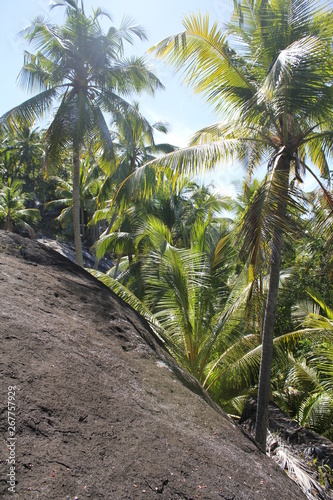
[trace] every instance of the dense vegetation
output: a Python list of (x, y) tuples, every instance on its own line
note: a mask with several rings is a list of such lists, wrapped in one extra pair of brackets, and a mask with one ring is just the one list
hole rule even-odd
[[(239, 416), (248, 397), (259, 392), (258, 419), (262, 424), (255, 437), (264, 448), (268, 397), (301, 423), (333, 439), (333, 297), (332, 218), (333, 200), (330, 188), (329, 160), (333, 138), (332, 53), (333, 15), (307, 0), (281, 0), (238, 4), (225, 33), (200, 14), (184, 19), (185, 31), (162, 42), (152, 51), (185, 73), (185, 81), (218, 110), (223, 121), (197, 133), (188, 148), (180, 150), (167, 143), (155, 144), (154, 131), (168, 133), (166, 123), (149, 124), (132, 98), (140, 91), (154, 91), (163, 85), (148, 69), (143, 58), (125, 59), (123, 41), (146, 37), (141, 28), (129, 24), (103, 32), (98, 19), (104, 14), (98, 9), (89, 18), (75, 0), (65, 0), (67, 15), (63, 27), (53, 26), (39, 18), (25, 31), (26, 40), (34, 45), (37, 53), (26, 53), (20, 80), (29, 89), (38, 86), (40, 93), (1, 117), (0, 154), (0, 224), (3, 229), (22, 231), (75, 242), (78, 265), (83, 265), (81, 243), (99, 259), (106, 255), (114, 262), (107, 274), (91, 271), (146, 317), (176, 359), (201, 382), (219, 404), (230, 413)], [(237, 200), (222, 198), (209, 186), (198, 186), (191, 175), (204, 168), (212, 168), (227, 156), (244, 161), (249, 172)], [(313, 164), (319, 168), (318, 190), (307, 194), (301, 189), (305, 172), (311, 173)], [(54, 105), (56, 110), (47, 129), (39, 130), (34, 123)], [(268, 173), (261, 181), (253, 178), (253, 170), (265, 161)]]

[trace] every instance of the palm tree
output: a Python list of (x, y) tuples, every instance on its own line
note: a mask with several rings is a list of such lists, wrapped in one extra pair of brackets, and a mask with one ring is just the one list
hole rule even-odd
[(166, 332), (173, 345), (173, 353), (178, 361), (204, 385), (210, 363), (215, 359), (217, 343), (221, 340), (221, 312), (229, 294), (229, 287), (227, 283), (231, 272), (230, 252), (225, 251), (222, 258), (221, 253), (218, 264), (217, 253), (218, 244), (224, 235), (211, 223), (209, 218), (205, 221), (198, 220), (192, 227), (190, 248), (176, 248), (172, 246), (171, 236), (166, 227), (158, 223), (157, 219), (151, 218), (147, 224), (147, 228), (151, 242), (155, 246), (155, 250), (150, 251), (143, 263), (142, 274), (146, 290), (145, 301)]
[(288, 335), (292, 339), (293, 334), (300, 339), (312, 336), (313, 340), (310, 344), (306, 342), (303, 346), (299, 341), (297, 352), (289, 357), (289, 364), (284, 383), (284, 397), (292, 390), (297, 396), (296, 416), (299, 423), (308, 427), (326, 436), (332, 440), (333, 434), (333, 334), (333, 310), (326, 304), (318, 293), (308, 290), (308, 294), (314, 302), (316, 307), (310, 304), (311, 310), (308, 303), (299, 304), (297, 311), (298, 317), (304, 318), (299, 329)]
[(140, 113), (139, 104), (135, 101), (133, 104), (136, 114), (131, 113), (123, 114), (116, 116), (111, 126), (111, 135), (113, 139), (114, 147), (117, 157), (116, 172), (115, 172), (118, 182), (122, 181), (138, 167), (162, 153), (166, 153), (176, 150), (172, 145), (165, 143), (156, 144), (154, 134), (157, 131), (164, 134), (168, 134), (168, 125), (162, 122), (158, 122), (151, 125), (147, 120), (143, 119)]
[[(333, 311), (326, 304), (318, 293), (308, 290), (306, 294), (312, 298), (299, 303), (294, 311), (294, 317), (298, 322), (298, 329), (274, 339), (275, 354), (278, 354), (273, 365), (272, 378), (272, 396), (275, 403), (300, 424), (332, 440), (333, 436), (333, 319)], [(311, 470), (317, 469), (321, 485), (327, 487), (332, 486), (331, 469), (318, 459), (310, 462), (310, 477), (314, 475)], [(285, 442), (276, 454), (281, 457), (289, 455), (288, 447)], [(320, 485), (316, 485), (316, 490), (321, 491)], [(275, 439), (279, 442), (279, 436), (274, 436)], [(303, 464), (304, 470), (306, 472), (307, 465)], [(293, 465), (293, 459), (291, 454), (291, 465)]]
[(132, 25), (130, 19), (126, 18), (118, 31), (112, 25), (105, 35), (99, 21), (101, 15), (109, 16), (97, 8), (90, 17), (86, 16), (82, 0), (80, 7), (78, 0), (64, 0), (56, 2), (53, 6), (66, 6), (66, 17), (63, 26), (53, 25), (41, 17), (36, 18), (24, 32), (26, 39), (36, 47), (38, 53), (34, 54), (26, 52), (24, 66), (19, 76), (20, 83), (29, 90), (39, 89), (40, 93), (7, 112), (0, 120), (0, 124), (11, 125), (20, 117), (30, 121), (45, 114), (56, 101), (58, 106), (46, 134), (47, 151), (46, 156), (47, 163), (56, 165), (63, 149), (70, 148), (73, 154), (73, 225), (77, 264), (83, 266), (80, 232), (79, 182), (80, 172), (80, 157), (85, 141), (97, 136), (106, 160), (111, 161), (113, 157), (113, 148), (108, 128), (103, 113), (117, 114), (131, 111), (136, 115), (136, 111), (126, 100), (128, 93), (144, 90), (153, 91), (161, 85), (158, 79), (150, 72), (142, 59), (134, 58), (127, 60), (123, 58), (123, 40), (133, 43), (133, 35), (143, 40), (146, 33), (138, 26)]
[[(130, 240), (134, 244), (141, 250), (140, 258), (141, 266), (140, 278), (143, 283), (144, 295), (138, 298), (136, 291), (127, 289), (119, 282), (121, 275), (116, 281), (111, 274), (93, 273), (146, 317), (161, 335), (170, 351), (180, 363), (202, 383), (207, 379), (207, 371), (216, 356), (216, 346), (222, 330), (221, 311), (229, 293), (228, 279), (232, 268), (232, 249), (226, 244), (221, 252), (221, 239), (228, 234), (228, 222), (213, 216), (213, 209), (203, 218), (203, 213), (198, 210), (196, 220), (192, 221), (189, 248), (174, 246), (172, 242), (180, 243), (177, 237), (173, 242), (174, 231), (166, 225), (164, 221), (151, 213), (139, 220), (139, 228)], [(120, 232), (118, 238), (113, 234), (114, 246), (128, 240), (130, 236)], [(219, 204), (215, 199), (215, 205)]]
[(13, 130), (11, 134), (7, 134), (1, 144), (1, 150), (0, 154), (3, 160), (4, 167), (3, 177), (20, 178), (25, 181), (25, 189), (34, 193), (36, 185), (36, 173), (41, 173), (44, 157), (44, 148), (41, 134), (37, 128), (33, 128), (33, 124), (23, 122), (18, 124), (17, 129)]
[[(145, 194), (145, 187), (147, 180), (147, 176), (134, 186), (125, 183), (122, 190), (118, 190), (117, 200), (108, 200), (105, 207), (96, 211), (93, 222), (105, 220), (110, 224), (94, 246), (98, 259), (108, 252), (112, 252), (117, 263), (111, 272), (114, 276), (118, 274), (120, 263), (123, 272), (125, 267), (125, 261), (128, 257), (128, 265), (134, 263), (140, 265), (147, 254), (154, 246), (151, 240), (158, 226), (160, 232), (170, 239), (172, 246), (179, 248), (190, 248), (192, 227), (200, 221), (204, 224), (209, 218), (211, 227), (220, 225), (219, 213), (222, 209), (230, 210), (231, 206), (228, 198), (223, 198), (211, 193), (209, 187), (200, 187), (187, 179), (177, 182), (177, 188), (174, 190), (166, 172), (161, 183), (156, 182), (155, 170), (148, 172), (155, 180), (154, 185), (148, 181), (149, 189), (154, 187), (147, 201)], [(121, 162), (115, 173), (116, 176), (121, 176), (123, 170), (128, 171), (129, 167), (127, 161)], [(139, 293), (142, 271), (138, 275), (136, 293)], [(163, 143), (163, 147), (172, 148), (172, 146)]]
[[(104, 176), (102, 171), (88, 155), (80, 159), (80, 175), (79, 184), (80, 202), (80, 221), (81, 227), (80, 232), (83, 239), (87, 238), (86, 228), (96, 209), (96, 200), (102, 184)], [(70, 172), (69, 178), (67, 180), (61, 177), (53, 177), (51, 178), (57, 185), (55, 194), (58, 198), (51, 201), (46, 204), (46, 209), (58, 208), (62, 209), (60, 214), (57, 218), (61, 225), (65, 227), (73, 220), (73, 199), (72, 195), (73, 189), (73, 180)]]
[[(133, 107), (137, 113), (126, 113), (116, 116), (111, 126), (111, 136), (115, 153), (115, 160), (113, 166), (114, 171), (105, 180), (98, 197), (98, 209), (95, 213), (91, 224), (102, 221), (107, 224), (107, 228), (95, 246), (96, 254), (99, 259), (108, 251), (117, 249), (117, 262), (125, 252), (130, 262), (135, 251), (134, 238), (134, 232), (141, 215), (151, 208), (154, 202), (150, 203), (148, 208), (143, 200), (145, 189), (147, 182), (145, 178), (140, 180), (135, 186), (123, 182), (127, 177), (143, 164), (161, 154), (174, 151), (175, 147), (167, 143), (156, 143), (154, 135), (155, 131), (166, 134), (168, 130), (166, 123), (158, 122), (152, 125), (140, 115), (138, 103), (134, 102)], [(154, 184), (154, 198), (165, 191)], [(153, 168), (148, 174), (155, 178), (155, 172)]]
[(221, 30), (216, 22), (210, 27), (208, 16), (190, 15), (184, 19), (185, 31), (160, 42), (152, 51), (184, 74), (185, 81), (207, 100), (221, 116), (223, 121), (199, 131), (194, 137), (189, 147), (167, 156), (158, 164), (171, 167), (176, 175), (182, 172), (196, 173), (199, 169), (214, 167), (218, 161), (236, 157), (246, 162), (250, 178), (254, 169), (264, 161), (268, 164), (268, 174), (248, 214), (243, 232), (244, 245), (256, 274), (258, 250), (263, 240), (268, 237), (270, 242), (270, 279), (262, 337), (262, 350), (256, 424), (256, 439), (263, 450), (265, 449), (274, 328), (279, 281), (283, 236), (292, 229), (288, 215), (290, 207), (297, 209), (297, 188), (305, 171), (314, 175), (322, 189), (331, 211), (333, 207), (332, 196), (312, 170), (311, 164), (316, 165), (324, 178), (329, 179), (327, 155), (332, 149), (332, 58), (331, 43), (333, 31), (333, 18), (332, 13), (311, 0), (256, 1), (249, 3), (245, 0), (237, 5), (226, 31)]
[(21, 224), (29, 231), (30, 235), (33, 235), (33, 230), (29, 223), (30, 222), (38, 220), (39, 216), (39, 210), (37, 209), (26, 208), (24, 203), (30, 197), (26, 194), (22, 193), (22, 181), (18, 180), (13, 180), (9, 177), (7, 184), (3, 185), (0, 191), (0, 217), (3, 218), (5, 230), (12, 231), (15, 226)]

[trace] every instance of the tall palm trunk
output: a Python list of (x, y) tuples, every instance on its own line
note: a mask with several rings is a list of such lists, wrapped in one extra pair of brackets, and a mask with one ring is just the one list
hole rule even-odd
[(78, 145), (74, 144), (73, 153), (73, 229), (75, 246), (76, 256), (76, 261), (79, 266), (83, 267), (83, 261), (81, 240), (80, 229), (80, 149)]
[(81, 230), (81, 234), (84, 241), (86, 235), (85, 234), (85, 221), (84, 210), (81, 205), (80, 208), (80, 216)]
[[(262, 339), (262, 348), (260, 368), (256, 418), (255, 435), (255, 439), (263, 451), (266, 452), (266, 445), (268, 418), (268, 409), (270, 393), (270, 388), (273, 348), (273, 339), (278, 293), (280, 273), (281, 255), (283, 243), (283, 230), (280, 224), (273, 231), (272, 250), (270, 262), (270, 272), (269, 287), (266, 305)], [(278, 175), (281, 173), (281, 177), (277, 179), (280, 184), (279, 199), (277, 206), (279, 218), (285, 218), (287, 209), (287, 200), (289, 184), (290, 159), (285, 155), (280, 158), (277, 169)]]

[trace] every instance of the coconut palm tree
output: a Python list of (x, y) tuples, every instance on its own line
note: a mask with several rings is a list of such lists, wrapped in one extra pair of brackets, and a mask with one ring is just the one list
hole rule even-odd
[[(86, 228), (96, 209), (96, 200), (101, 186), (104, 179), (104, 175), (102, 171), (88, 155), (80, 159), (80, 187), (79, 191), (80, 195), (80, 221), (81, 227), (80, 231), (83, 239), (86, 239)], [(73, 199), (72, 195), (73, 189), (73, 180), (70, 172), (69, 179), (65, 179), (60, 177), (50, 177), (57, 185), (55, 193), (57, 198), (45, 204), (47, 209), (60, 208), (61, 212), (57, 219), (63, 227), (67, 226), (73, 219), (72, 213), (73, 207)]]
[(301, 303), (296, 310), (298, 318), (303, 318), (299, 329), (288, 335), (291, 342), (293, 335), (300, 340), (312, 337), (312, 342), (297, 343), (297, 351), (289, 355), (289, 361), (286, 372), (282, 397), (288, 403), (288, 396), (291, 391), (295, 395), (296, 405), (289, 404), (288, 410), (295, 406), (295, 416), (300, 424), (308, 427), (332, 439), (333, 435), (333, 310), (324, 302), (319, 293), (308, 290), (308, 294), (314, 302)]
[(258, 250), (263, 239), (270, 237), (270, 281), (262, 336), (263, 340), (256, 425), (256, 441), (265, 449), (274, 328), (283, 241), (283, 236), (292, 229), (288, 215), (290, 207), (297, 209), (297, 187), (306, 171), (315, 176), (324, 193), (331, 210), (333, 206), (332, 196), (310, 166), (316, 165), (324, 178), (329, 179), (327, 155), (332, 149), (332, 58), (331, 43), (333, 31), (333, 17), (331, 11), (310, 0), (255, 1), (250, 3), (245, 0), (237, 5), (226, 30), (220, 29), (217, 22), (210, 26), (208, 15), (190, 15), (184, 19), (184, 32), (165, 39), (152, 49), (155, 55), (163, 59), (184, 74), (185, 82), (214, 106), (222, 121), (200, 131), (194, 137), (189, 147), (166, 156), (159, 164), (171, 167), (176, 175), (181, 172), (195, 173), (201, 168), (212, 168), (220, 160), (235, 158), (245, 160), (250, 178), (254, 169), (265, 161), (268, 167), (268, 174), (247, 217), (243, 233), (245, 249), (256, 274)]
[(118, 182), (122, 181), (138, 167), (162, 153), (167, 153), (175, 150), (175, 147), (166, 143), (156, 143), (154, 135), (157, 131), (163, 134), (168, 134), (168, 127), (166, 123), (158, 122), (151, 124), (140, 116), (139, 104), (135, 101), (132, 106), (136, 110), (136, 114), (130, 113), (115, 116), (111, 126), (111, 134), (117, 156), (117, 169)]
[(21, 224), (29, 231), (30, 235), (33, 235), (33, 230), (29, 223), (38, 220), (40, 214), (38, 209), (26, 208), (25, 203), (29, 197), (27, 194), (22, 193), (22, 181), (9, 178), (7, 183), (2, 186), (0, 190), (0, 216), (3, 221), (4, 230), (12, 231), (14, 227)]
[[(95, 213), (91, 223), (97, 223), (101, 221), (107, 223), (107, 227), (100, 239), (95, 246), (96, 254), (99, 259), (108, 251), (117, 249), (116, 253), (118, 263), (122, 254), (126, 254), (130, 262), (135, 251), (134, 238), (135, 229), (141, 216), (152, 208), (153, 202), (148, 205), (142, 201), (146, 183), (151, 185), (151, 180), (147, 182), (144, 177), (135, 187), (127, 183), (121, 189), (117, 189), (128, 176), (143, 164), (161, 154), (174, 151), (175, 147), (167, 143), (156, 143), (154, 135), (156, 131), (166, 134), (168, 130), (167, 125), (161, 122), (151, 124), (140, 115), (138, 103), (134, 102), (133, 107), (138, 114), (128, 113), (118, 114), (111, 125), (111, 136), (115, 153), (114, 170), (111, 175), (106, 178), (98, 197), (98, 209)], [(155, 182), (154, 189), (154, 198), (165, 190), (159, 188)], [(146, 176), (150, 175), (155, 178), (155, 172), (152, 168), (151, 172), (146, 172)]]
[(191, 229), (190, 248), (173, 247), (172, 232), (162, 220), (151, 214), (144, 219), (136, 237), (136, 245), (146, 245), (146, 254), (141, 256), (141, 280), (143, 281), (144, 295), (141, 300), (119, 282), (108, 275), (93, 273), (146, 317), (164, 340), (170, 351), (180, 363), (203, 384), (207, 377), (207, 369), (216, 356), (216, 345), (222, 330), (221, 311), (229, 293), (228, 279), (232, 266), (232, 250), (219, 252), (219, 241), (228, 232), (227, 224), (215, 225), (212, 221), (212, 212), (204, 221), (199, 216)]
[[(38, 129), (33, 127), (33, 125), (26, 122), (19, 123), (17, 129), (13, 130), (11, 134), (6, 134), (1, 142), (0, 151), (0, 155), (3, 161), (4, 165), (3, 177), (8, 179), (9, 177), (22, 178), (25, 182), (25, 189), (34, 193), (36, 185), (36, 175), (41, 173), (44, 157), (44, 147), (41, 133)], [(7, 165), (5, 159), (7, 156)]]
[(103, 113), (118, 114), (124, 112), (137, 112), (126, 100), (129, 93), (144, 90), (152, 91), (161, 86), (160, 82), (149, 70), (142, 58), (124, 59), (123, 40), (132, 43), (134, 35), (140, 39), (147, 38), (142, 28), (132, 24), (130, 19), (125, 18), (119, 30), (111, 26), (105, 34), (99, 21), (101, 16), (109, 16), (98, 7), (89, 18), (85, 13), (83, 1), (73, 0), (65, 0), (54, 3), (52, 7), (59, 6), (66, 6), (66, 16), (63, 26), (54, 25), (38, 16), (24, 32), (25, 38), (36, 47), (36, 54), (26, 52), (23, 68), (19, 76), (19, 82), (28, 90), (39, 90), (38, 94), (8, 112), (1, 118), (0, 123), (10, 127), (19, 117), (29, 121), (44, 115), (56, 103), (57, 107), (51, 123), (46, 132), (47, 153), (46, 160), (48, 164), (56, 164), (63, 150), (69, 147), (73, 154), (73, 226), (77, 263), (83, 266), (80, 232), (79, 180), (80, 172), (80, 157), (85, 141), (94, 136), (98, 138), (106, 160), (111, 161), (113, 157), (113, 147), (106, 121)]

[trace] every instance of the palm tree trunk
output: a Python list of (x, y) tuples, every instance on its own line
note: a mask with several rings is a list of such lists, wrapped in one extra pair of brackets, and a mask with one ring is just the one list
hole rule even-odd
[(116, 263), (114, 274), (114, 279), (117, 279), (119, 266), (120, 264), (121, 259), (121, 255), (119, 255), (119, 256)]
[(73, 158), (73, 227), (74, 239), (76, 255), (76, 261), (79, 266), (83, 268), (83, 263), (82, 248), (80, 230), (80, 153), (79, 146), (74, 145)]
[[(270, 262), (270, 272), (269, 287), (266, 305), (262, 339), (262, 348), (260, 368), (256, 418), (255, 435), (255, 439), (264, 453), (266, 451), (266, 445), (268, 418), (268, 405), (269, 405), (271, 373), (273, 349), (273, 339), (278, 293), (280, 273), (281, 255), (283, 243), (283, 230), (280, 224), (273, 231), (272, 250)], [(279, 200), (277, 206), (278, 217), (285, 218), (287, 209), (287, 200), (289, 184), (289, 177), (290, 161), (287, 156), (281, 156), (277, 170), (277, 175), (282, 174), (281, 177), (279, 193)]]
[(84, 211), (82, 207), (80, 207), (80, 211), (81, 217), (80, 216), (81, 228), (81, 234), (84, 241), (85, 239), (85, 224), (84, 215)]
[(4, 229), (8, 231), (12, 231), (13, 230), (13, 226), (11, 222), (11, 213), (9, 208), (8, 211), (5, 225)]

